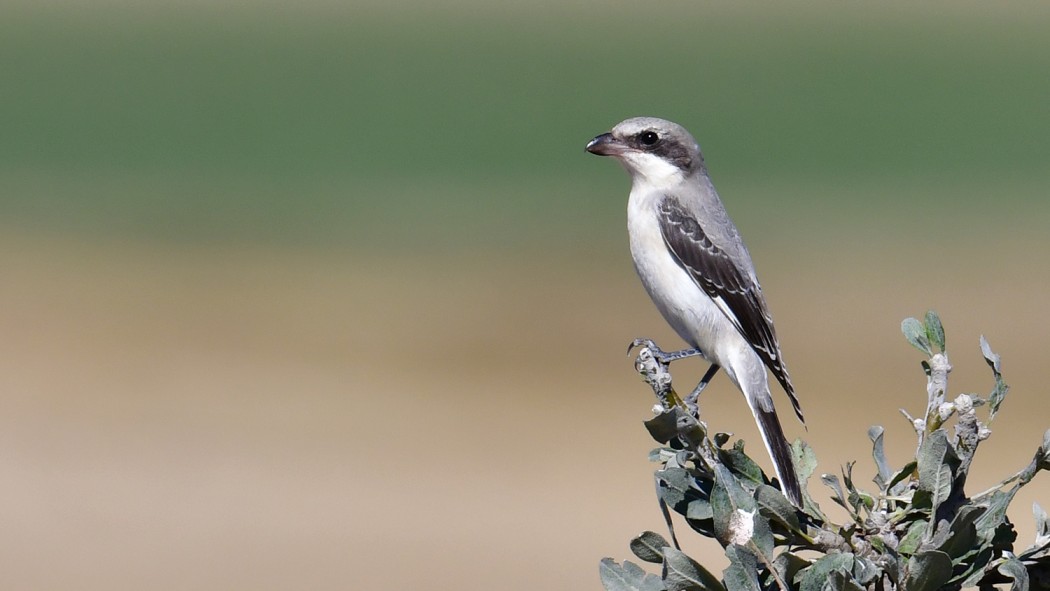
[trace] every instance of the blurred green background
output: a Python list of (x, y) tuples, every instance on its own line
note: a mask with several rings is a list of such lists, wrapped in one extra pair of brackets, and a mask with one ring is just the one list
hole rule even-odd
[[(981, 332), (1002, 355), (1012, 392), (985, 454), (982, 488), (1026, 462), (1050, 421), (1043, 398), (1050, 240), (1050, 7), (1044, 3), (798, 3), (758, 7), (719, 2), (382, 3), (174, 2), (6, 2), (0, 26), (0, 270), (0, 368), (1, 576), (19, 589), (549, 588), (598, 588), (597, 560), (626, 556), (629, 536), (661, 525), (644, 456), (651, 445), (640, 424), (651, 405), (622, 351), (635, 335), (678, 345), (635, 282), (623, 228), (628, 179), (613, 163), (583, 153), (585, 142), (630, 115), (657, 115), (682, 123), (698, 137), (716, 185), (752, 250), (811, 427), (787, 429), (813, 442), (825, 472), (868, 455), (865, 428), (883, 423), (899, 465), (912, 445), (897, 407), (919, 408), (925, 388), (917, 356), (898, 335), (899, 320), (935, 307), (943, 316), (956, 369), (954, 391), (984, 391), (992, 385), (976, 345)], [(756, 441), (746, 407), (724, 379), (705, 394), (711, 426)], [(1028, 503), (1050, 491), (1038, 480), (1014, 510), (1023, 535), (1031, 530)], [(705, 368), (685, 363), (680, 380), (695, 380)], [(689, 547), (719, 565), (718, 548)]]

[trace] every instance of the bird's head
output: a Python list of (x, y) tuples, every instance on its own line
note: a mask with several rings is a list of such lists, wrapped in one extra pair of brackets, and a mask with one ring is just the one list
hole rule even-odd
[(676, 123), (653, 117), (639, 117), (625, 120), (615, 126), (610, 132), (599, 135), (587, 144), (586, 150), (594, 154), (614, 157), (620, 161), (634, 179), (655, 182), (674, 177), (684, 177), (704, 169), (702, 154), (696, 141), (689, 132)]

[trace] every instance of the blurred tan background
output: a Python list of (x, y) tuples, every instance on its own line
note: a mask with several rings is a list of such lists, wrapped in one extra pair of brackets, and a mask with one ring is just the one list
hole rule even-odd
[[(698, 136), (720, 192), (752, 250), (810, 426), (785, 425), (812, 444), (826, 473), (856, 459), (863, 483), (873, 473), (866, 427), (884, 424), (891, 464), (902, 465), (915, 441), (897, 408), (918, 412), (925, 398), (920, 355), (899, 336), (899, 321), (935, 308), (946, 322), (954, 392), (987, 393), (993, 382), (976, 344), (982, 332), (1001, 355), (1011, 391), (970, 484), (978, 492), (1027, 463), (1050, 422), (1046, 393), (1050, 120), (1050, 11), (1041, 3), (847, 6), (818, 2), (758, 10), (717, 3), (559, 3), (513, 6), (469, 0), (436, 4), (179, 2), (162, 6), (116, 1), (7, 3), (0, 29), (0, 272), (0, 587), (14, 589), (599, 589), (598, 559), (628, 557), (627, 540), (644, 529), (663, 531), (646, 456), (653, 444), (642, 427), (652, 402), (623, 351), (632, 337), (652, 336), (667, 348), (679, 346), (633, 277), (623, 229), (628, 180), (613, 163), (583, 153), (585, 141), (629, 115), (657, 115), (680, 121)], [(712, 428), (736, 432), (768, 467), (744, 403), (721, 375), (704, 394), (704, 412)], [(1041, 477), (1020, 495), (1012, 513), (1024, 545), (1031, 537), (1031, 501), (1050, 503), (1050, 481)], [(681, 531), (688, 548), (721, 569), (720, 550)], [(692, 360), (675, 367), (680, 384), (693, 384), (706, 368)], [(836, 514), (817, 482), (809, 488)]]

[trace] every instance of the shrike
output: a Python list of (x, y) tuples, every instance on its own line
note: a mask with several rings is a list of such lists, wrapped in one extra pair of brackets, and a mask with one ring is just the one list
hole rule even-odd
[(675, 331), (713, 365), (698, 389), (721, 367), (742, 392), (754, 416), (786, 497), (797, 506), (802, 507), (801, 489), (792, 460), (792, 454), (775, 410), (767, 377), (767, 367), (786, 392), (800, 421), (805, 420), (786, 368), (768, 308), (747, 249), (711, 183), (698, 143), (682, 126), (658, 118), (629, 118), (589, 142), (585, 149), (593, 154), (616, 157), (631, 175), (632, 185), (628, 205), (628, 235), (635, 268), (652, 301)]

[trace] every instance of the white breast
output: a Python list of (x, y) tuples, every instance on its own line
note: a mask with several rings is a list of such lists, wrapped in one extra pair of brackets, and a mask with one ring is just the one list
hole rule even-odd
[(710, 361), (726, 367), (727, 345), (737, 350), (744, 340), (718, 307), (679, 265), (665, 244), (659, 226), (658, 205), (664, 194), (644, 186), (635, 186), (630, 196), (628, 207), (628, 227), (632, 256), (636, 271), (649, 295), (666, 320), (687, 343), (702, 350)]

